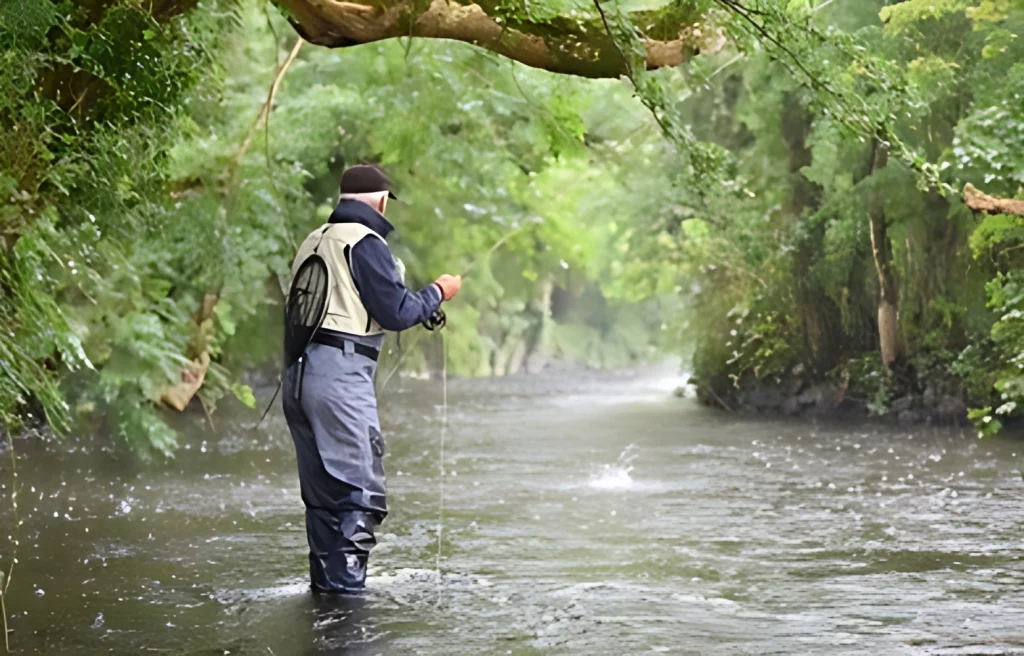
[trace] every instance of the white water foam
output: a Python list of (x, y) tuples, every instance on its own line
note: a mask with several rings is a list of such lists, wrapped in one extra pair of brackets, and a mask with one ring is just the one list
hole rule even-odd
[(367, 586), (379, 587), (404, 586), (427, 585), (432, 586), (440, 584), (441, 578), (437, 570), (417, 568), (401, 568), (391, 573), (387, 572), (367, 576)]
[[(390, 571), (383, 571), (368, 575), (366, 581), (367, 593), (371, 595), (376, 591), (382, 590), (426, 593), (442, 584), (459, 588), (487, 588), (493, 586), (492, 582), (482, 576), (470, 576), (453, 573), (446, 573), (441, 577), (436, 570), (420, 568), (400, 568)], [(283, 580), (279, 585), (253, 589), (238, 589), (222, 590), (214, 594), (214, 598), (221, 603), (230, 605), (244, 601), (268, 601), (310, 595), (310, 587), (307, 578)]]
[(222, 604), (231, 605), (245, 601), (263, 601), (276, 600), (310, 594), (310, 588), (308, 580), (297, 579), (293, 581), (283, 582), (279, 585), (254, 589), (224, 589), (214, 593), (213, 598)]
[(603, 466), (596, 474), (592, 475), (589, 485), (590, 488), (607, 490), (620, 489), (627, 489), (633, 486), (634, 482), (630, 474), (633, 470), (632, 462), (638, 456), (635, 444), (630, 444), (621, 453), (616, 463)]
[(401, 568), (388, 572), (383, 572), (372, 574), (367, 577), (367, 588), (388, 588), (395, 587), (413, 589), (419, 586), (431, 587), (443, 584), (458, 587), (473, 588), (477, 587), (482, 588), (490, 587), (494, 584), (485, 577), (447, 572), (440, 574), (434, 569), (412, 568)]

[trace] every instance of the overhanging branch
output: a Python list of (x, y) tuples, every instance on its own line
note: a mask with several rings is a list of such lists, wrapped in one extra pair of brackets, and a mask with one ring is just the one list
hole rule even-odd
[[(592, 78), (617, 77), (627, 73), (622, 57), (596, 17), (559, 17), (548, 20), (532, 20), (502, 15), (496, 0), (482, 0), (478, 3), (461, 4), (455, 0), (433, 0), (429, 2), (410, 0), (377, 0), (373, 5), (339, 0), (275, 0), (300, 35), (312, 43), (332, 48), (345, 47), (406, 36), (455, 40), (473, 44), (535, 68)], [(707, 16), (680, 8), (684, 4), (678, 0), (665, 8), (631, 14), (630, 19), (643, 31), (649, 69), (676, 66), (699, 54), (717, 52), (726, 44), (725, 34)]]
[(1024, 200), (1007, 199), (991, 196), (980, 191), (973, 184), (967, 183), (963, 191), (963, 197), (967, 206), (974, 211), (998, 214), (1006, 214), (1020, 216), (1024, 216)]

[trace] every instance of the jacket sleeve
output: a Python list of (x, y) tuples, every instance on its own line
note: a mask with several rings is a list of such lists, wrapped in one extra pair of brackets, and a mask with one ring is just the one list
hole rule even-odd
[(434, 283), (416, 292), (407, 289), (401, 280), (389, 248), (383, 240), (367, 236), (352, 247), (350, 265), (355, 286), (369, 315), (383, 328), (390, 331), (401, 331), (411, 328), (425, 320), (440, 307), (442, 299), (440, 290)]

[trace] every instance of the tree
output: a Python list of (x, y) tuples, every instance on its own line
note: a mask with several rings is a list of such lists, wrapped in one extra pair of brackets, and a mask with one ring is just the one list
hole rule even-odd
[[(300, 35), (312, 43), (332, 48), (345, 47), (401, 37), (421, 37), (456, 40), (482, 47), (532, 67), (591, 78), (614, 77), (627, 74), (630, 68), (620, 45), (615, 41), (599, 2), (595, 2), (596, 12), (586, 15), (574, 9), (566, 16), (538, 6), (510, 4), (488, 0), (479, 3), (436, 0), (421, 3), (410, 0), (386, 0), (382, 2), (351, 2), (332, 0), (275, 0)], [(697, 3), (677, 0), (659, 9), (632, 12), (627, 19), (642, 30), (643, 54), (648, 69), (677, 66), (699, 54), (719, 51), (726, 43), (723, 28), (716, 26), (717, 19)]]

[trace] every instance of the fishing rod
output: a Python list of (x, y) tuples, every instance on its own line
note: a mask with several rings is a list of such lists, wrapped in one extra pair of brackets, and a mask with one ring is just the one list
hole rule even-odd
[(443, 539), (443, 532), (445, 517), (445, 481), (446, 477), (445, 460), (445, 447), (448, 429), (448, 390), (447, 361), (447, 348), (446, 339), (444, 333), (439, 333), (442, 355), (442, 410), (439, 449), (438, 471), (439, 475), (439, 491), (437, 545), (435, 560), (435, 566), (438, 584), (437, 591), (438, 595), (437, 604), (441, 606), (443, 590), (443, 576), (441, 570), (441, 562)]
[(474, 260), (464, 271), (461, 276), (466, 279), (472, 271), (483, 261), (488, 259), (502, 246), (510, 239), (517, 234), (523, 231), (529, 224), (524, 224), (508, 232), (504, 235), (489, 249), (485, 255)]
[[(463, 279), (467, 278), (481, 262), (487, 260), (500, 248), (514, 236), (524, 230), (530, 224), (524, 224), (508, 232), (492, 245), (490, 249), (482, 256), (477, 258), (466, 267), (461, 275)], [(414, 338), (414, 342), (405, 349), (401, 349), (398, 359), (395, 364), (384, 378), (377, 393), (383, 392), (394, 375), (401, 367), (406, 357), (419, 343), (425, 333), (419, 331)], [(440, 308), (423, 326), (430, 332), (443, 328), (446, 324), (446, 316)], [(436, 317), (437, 323), (427, 324)]]

